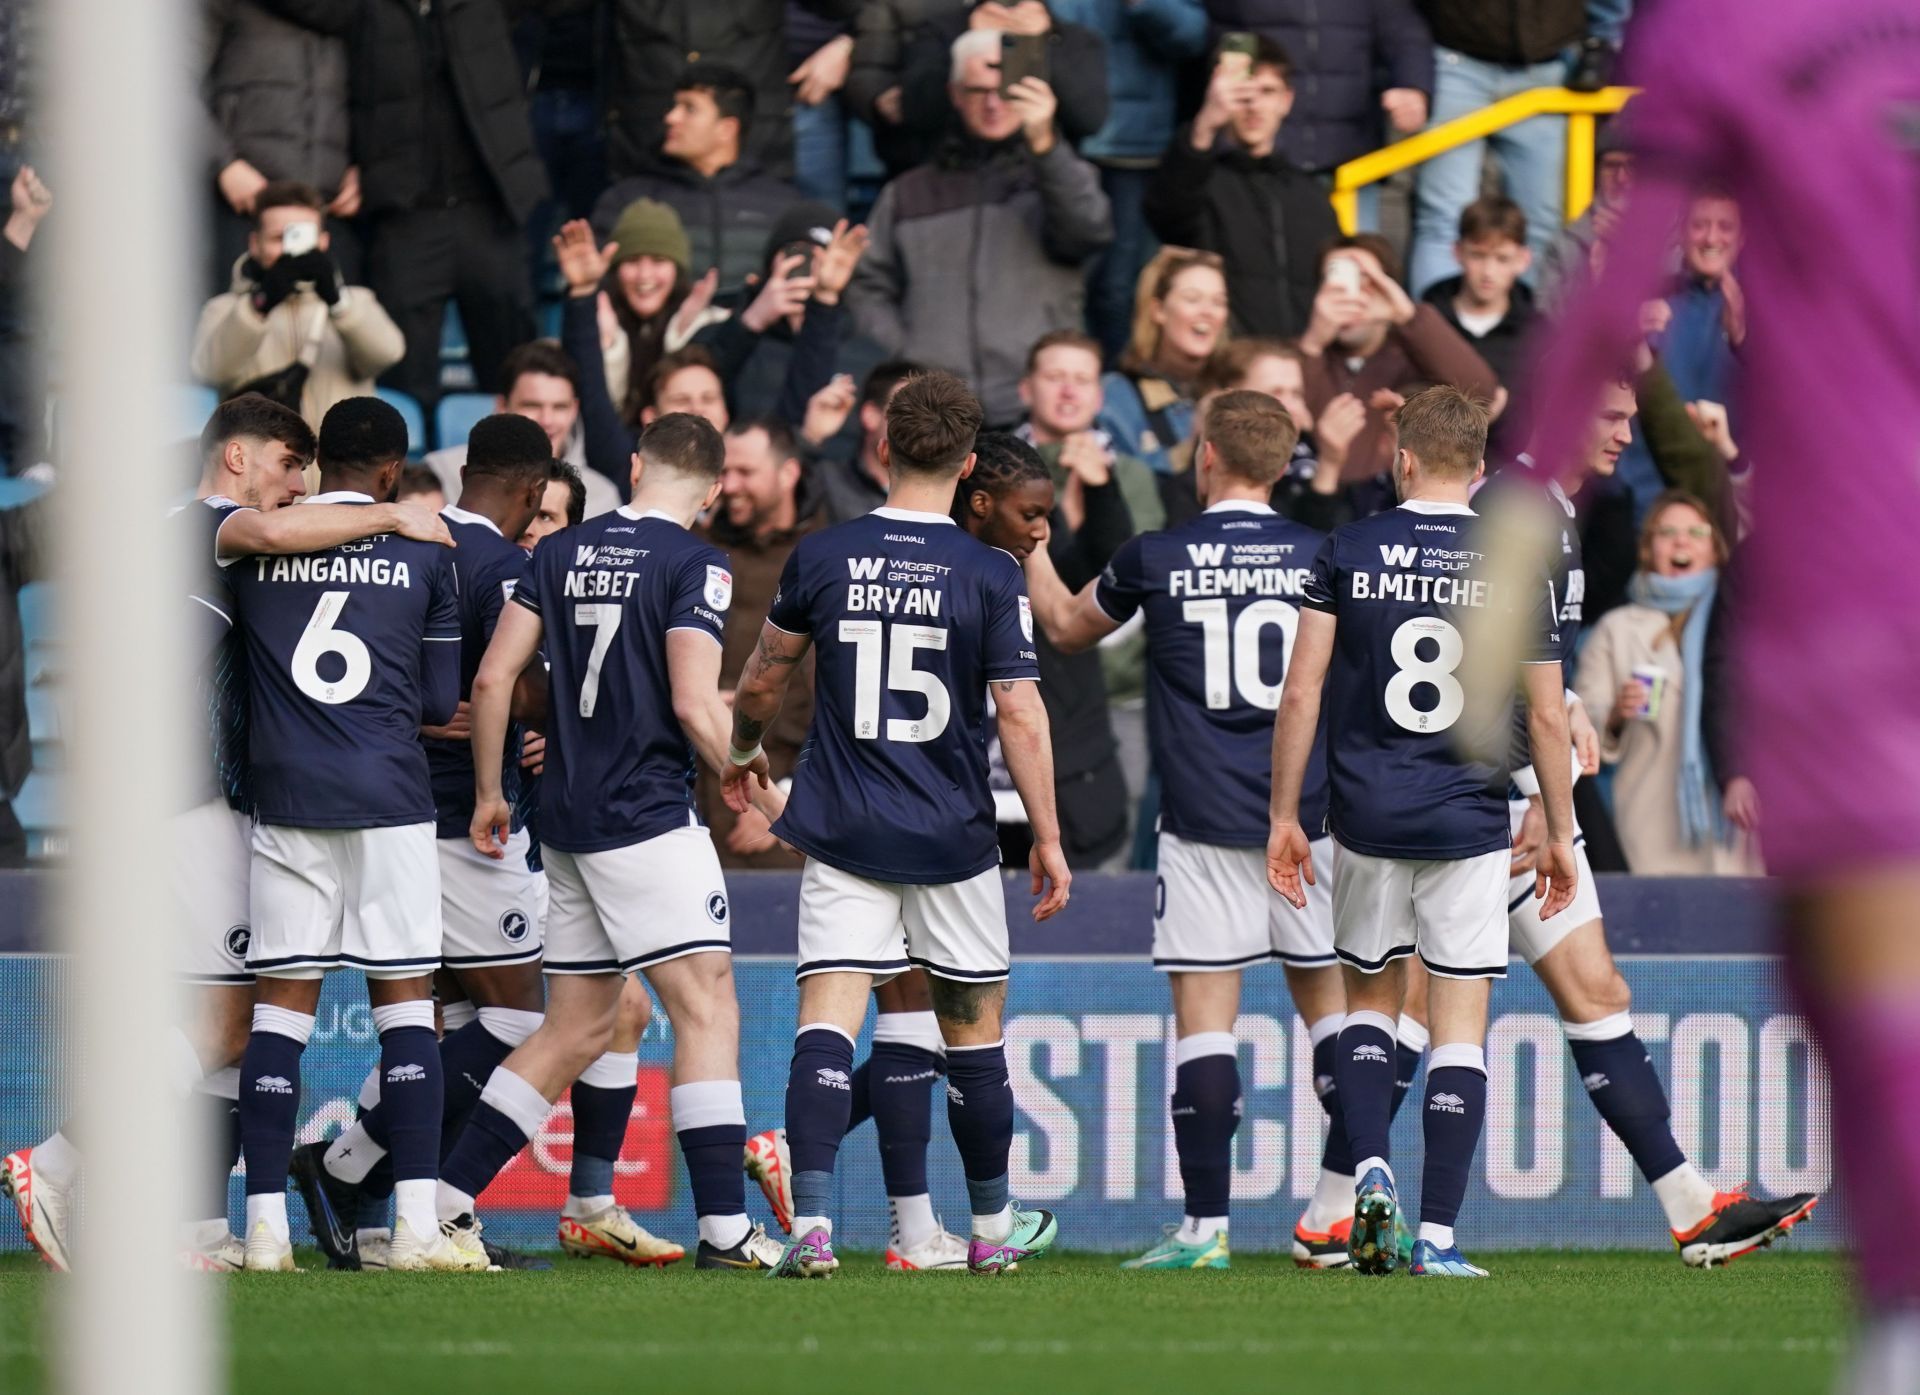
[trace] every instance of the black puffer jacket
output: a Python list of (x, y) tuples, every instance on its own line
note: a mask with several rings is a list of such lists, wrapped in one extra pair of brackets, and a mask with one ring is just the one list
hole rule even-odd
[(1209, 17), (1217, 31), (1255, 31), (1279, 43), (1291, 58), (1296, 98), (1279, 138), (1281, 154), (1304, 170), (1324, 171), (1381, 146), (1386, 140), (1378, 93), (1390, 88), (1413, 88), (1431, 95), (1434, 81), (1433, 43), (1411, 0), (1205, 0)]
[[(744, 151), (778, 173), (791, 166), (791, 91), (785, 79), (793, 66), (789, 59), (785, 20), (785, 0), (610, 0), (610, 37), (606, 51), (608, 171), (615, 180), (643, 171), (659, 148), (664, 117), (672, 103), (674, 87), (686, 65), (696, 62), (717, 63), (738, 71), (755, 90), (754, 112)], [(806, 8), (828, 20), (851, 23), (860, 0), (802, 0)]]
[(720, 270), (719, 290), (724, 297), (739, 294), (748, 275), (765, 272), (767, 241), (781, 212), (802, 198), (796, 187), (763, 171), (753, 159), (744, 158), (709, 177), (678, 161), (662, 160), (639, 173), (620, 180), (599, 197), (590, 219), (599, 240), (610, 238), (622, 212), (637, 199), (653, 199), (670, 205), (678, 215), (689, 239), (692, 276), (697, 277), (713, 266)]
[(505, 0), (364, 0), (351, 51), (351, 104), (354, 156), (361, 170), (365, 212), (374, 216), (414, 209), (429, 185), (430, 146), (425, 25), (439, 22), (460, 107), (480, 159), (509, 215), (522, 223), (549, 191), (545, 171), (533, 143), (523, 76), (512, 43)]
[(347, 36), (352, 29), (363, 0), (206, 0), (203, 16), (203, 91), (209, 115), (207, 153), (215, 173), (236, 159), (245, 159), (269, 179), (300, 181), (333, 196), (350, 161), (349, 148)]
[(1587, 30), (1584, 0), (1421, 0), (1421, 7), (1436, 44), (1485, 61), (1512, 67), (1547, 61), (1580, 39)]

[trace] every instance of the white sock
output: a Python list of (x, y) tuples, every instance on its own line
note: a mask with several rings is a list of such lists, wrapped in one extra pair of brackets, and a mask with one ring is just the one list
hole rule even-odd
[(78, 1178), (81, 1165), (81, 1155), (63, 1133), (57, 1131), (31, 1150), (30, 1164), (36, 1174), (55, 1189), (70, 1188)]
[(714, 1248), (728, 1250), (740, 1244), (751, 1230), (751, 1221), (744, 1212), (731, 1215), (706, 1215), (698, 1218), (698, 1237)]
[(272, 1193), (248, 1194), (246, 1198), (246, 1226), (248, 1238), (252, 1236), (258, 1224), (264, 1221), (273, 1235), (282, 1242), (290, 1242), (290, 1231), (286, 1209), (286, 1197), (284, 1192)]
[(1691, 1162), (1684, 1162), (1678, 1168), (1650, 1183), (1673, 1231), (1683, 1233), (1693, 1229), (1713, 1211), (1715, 1190)]
[(1441, 1250), (1451, 1248), (1455, 1242), (1453, 1226), (1441, 1225), (1422, 1221), (1419, 1225), (1417, 1239), (1429, 1242)]
[(570, 1219), (580, 1220), (600, 1213), (614, 1204), (615, 1198), (611, 1195), (598, 1195), (590, 1197), (580, 1197), (569, 1194), (563, 1205), (563, 1217)]
[(1333, 1224), (1352, 1215), (1354, 1207), (1355, 1181), (1353, 1176), (1329, 1171), (1323, 1168), (1320, 1172), (1315, 1189), (1301, 1221), (1309, 1231), (1320, 1234), (1327, 1233)]
[(1375, 1156), (1359, 1161), (1355, 1169), (1353, 1187), (1356, 1192), (1359, 1182), (1370, 1170), (1377, 1168), (1385, 1172), (1390, 1183), (1397, 1189), (1397, 1182), (1390, 1166), (1384, 1158)]
[(800, 1237), (816, 1229), (825, 1230), (830, 1238), (833, 1224), (829, 1218), (822, 1216), (794, 1216), (791, 1234), (796, 1237)]
[(436, 1183), (436, 1216), (438, 1220), (455, 1220), (464, 1215), (471, 1215), (475, 1207), (475, 1200), (472, 1196), (453, 1187), (444, 1181)]
[(941, 1229), (932, 1207), (930, 1195), (888, 1197), (894, 1243), (902, 1249), (910, 1249), (933, 1237)]
[(1185, 1216), (1175, 1236), (1184, 1244), (1196, 1245), (1211, 1240), (1216, 1233), (1227, 1231), (1229, 1227), (1229, 1217), (1197, 1217)]
[(993, 1215), (985, 1216), (974, 1214), (971, 1219), (972, 1234), (988, 1241), (1002, 1241), (1010, 1235), (1012, 1226), (1012, 1213), (1010, 1204)]
[(362, 1124), (356, 1120), (331, 1142), (324, 1156), (323, 1166), (329, 1174), (340, 1180), (356, 1184), (362, 1181), (387, 1151), (372, 1139)]
[(396, 1181), (394, 1185), (394, 1197), (396, 1226), (400, 1220), (405, 1220), (417, 1239), (430, 1242), (432, 1236), (437, 1233), (439, 1217), (436, 1210), (438, 1183), (431, 1178)]
[(1396, 1040), (1398, 1044), (1407, 1046), (1419, 1053), (1425, 1053), (1430, 1043), (1430, 1035), (1428, 1027), (1402, 1012), (1398, 1018), (1396, 1025)]

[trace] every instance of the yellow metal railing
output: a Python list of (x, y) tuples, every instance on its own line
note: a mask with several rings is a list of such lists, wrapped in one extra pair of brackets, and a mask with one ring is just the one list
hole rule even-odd
[(1561, 87), (1541, 87), (1525, 91), (1338, 166), (1331, 201), (1342, 229), (1350, 234), (1358, 229), (1358, 190), (1407, 168), (1535, 116), (1562, 115), (1568, 116), (1564, 216), (1570, 222), (1582, 215), (1592, 198), (1596, 116), (1618, 112), (1638, 89), (1613, 86), (1588, 94)]

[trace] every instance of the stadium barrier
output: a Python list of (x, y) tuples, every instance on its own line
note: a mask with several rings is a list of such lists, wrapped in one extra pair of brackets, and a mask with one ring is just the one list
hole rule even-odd
[[(1010, 1071), (1020, 1111), (1011, 1168), (1015, 1196), (1059, 1210), (1069, 1246), (1114, 1252), (1142, 1246), (1179, 1214), (1177, 1173), (1167, 1118), (1172, 1028), (1164, 986), (1147, 961), (1153, 894), (1151, 874), (1078, 877), (1069, 911), (1041, 927), (1028, 920), (1024, 877), (1007, 882), (1017, 958), (1006, 1019)], [(1786, 1003), (1764, 883), (1600, 877), (1600, 890), (1615, 950), (1633, 990), (1635, 1022), (1671, 1092), (1677, 1138), (1718, 1187), (1750, 1181), (1762, 1192), (1826, 1191), (1831, 1178), (1824, 1068)], [(1546, 991), (1518, 962), (1492, 995), (1489, 1118), (1462, 1221), (1476, 1247), (1660, 1248), (1667, 1242), (1657, 1203), (1587, 1102)], [(1311, 1049), (1276, 966), (1249, 971), (1240, 1025), (1246, 1114), (1236, 1141), (1234, 1244), (1243, 1251), (1283, 1249), (1316, 1178), (1324, 1122), (1312, 1084)], [(74, 985), (38, 932), (49, 873), (0, 876), (0, 1147), (20, 1147), (58, 1124), (73, 1069), (56, 1051), (60, 996)], [(779, 1123), (796, 1008), (791, 969), (799, 878), (766, 872), (729, 878), (743, 1026), (742, 1063), (750, 1131)], [(658, 1011), (640, 1048), (641, 1084), (615, 1189), (647, 1228), (690, 1245), (696, 1228), (667, 1110), (671, 1026)], [(331, 977), (305, 1063), (301, 1137), (325, 1137), (351, 1119), (361, 1079), (377, 1057), (376, 1035), (357, 974)], [(570, 1114), (563, 1100), (543, 1132), (482, 1199), (490, 1234), (508, 1242), (550, 1247), (570, 1160)], [(871, 1125), (852, 1134), (841, 1149), (837, 1232), (856, 1248), (884, 1246), (887, 1215)], [(936, 1106), (930, 1177), (936, 1206), (962, 1226), (968, 1207), (943, 1108)], [(1409, 1203), (1418, 1206), (1419, 1109), (1403, 1110), (1394, 1144)], [(1840, 1245), (1840, 1211), (1831, 1198), (1792, 1238), (1796, 1248)], [(15, 1228), (0, 1225), (0, 1247), (21, 1244)], [(765, 1215), (758, 1194), (749, 1186), (750, 1210)]]

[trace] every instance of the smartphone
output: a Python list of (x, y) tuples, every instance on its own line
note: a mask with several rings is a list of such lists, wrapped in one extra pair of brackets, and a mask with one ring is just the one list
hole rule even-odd
[(1252, 63), (1258, 48), (1257, 35), (1247, 31), (1231, 31), (1222, 36), (1216, 57), (1216, 69), (1225, 69), (1232, 78), (1243, 79), (1251, 75)]
[(1014, 84), (1028, 77), (1048, 81), (1047, 38), (1042, 35), (1020, 35), (1005, 33), (1002, 37), (1000, 68), (1000, 93), (1004, 100)]
[(1353, 258), (1344, 256), (1333, 256), (1326, 261), (1324, 280), (1326, 284), (1348, 294), (1359, 294), (1363, 281), (1359, 264)]
[(283, 231), (282, 242), (282, 254), (291, 257), (302, 256), (317, 249), (320, 229), (318, 222), (301, 221), (289, 224)]

